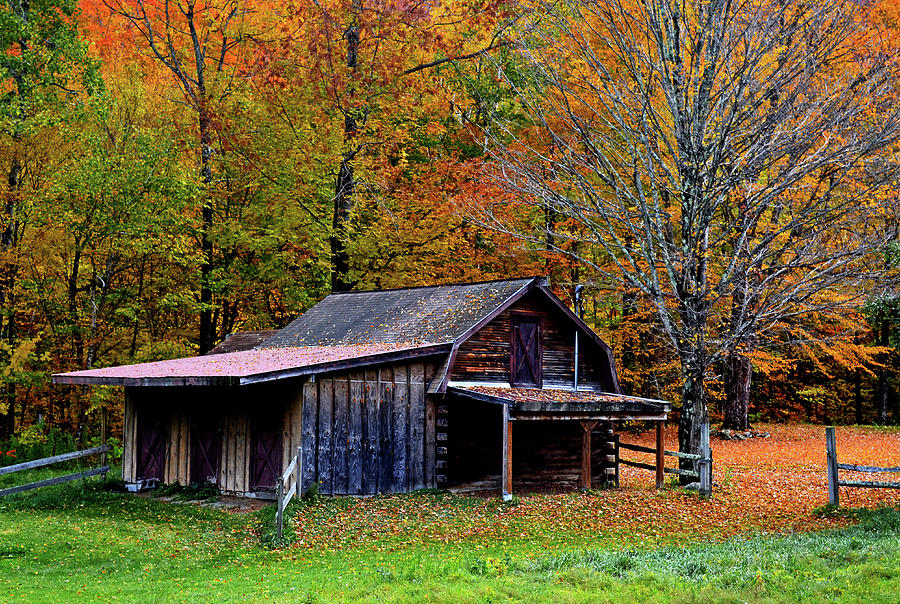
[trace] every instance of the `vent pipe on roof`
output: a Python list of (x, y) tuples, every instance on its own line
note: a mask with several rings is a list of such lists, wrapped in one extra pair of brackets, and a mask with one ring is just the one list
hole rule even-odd
[[(574, 390), (578, 391), (579, 365), (579, 330), (577, 325), (575, 330), (574, 351)], [(582, 317), (581, 300), (583, 285), (580, 284), (575, 287), (575, 312), (579, 319)]]

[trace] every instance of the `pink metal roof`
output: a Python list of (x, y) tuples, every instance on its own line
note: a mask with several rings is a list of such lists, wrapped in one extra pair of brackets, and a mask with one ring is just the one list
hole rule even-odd
[(312, 369), (333, 367), (343, 362), (362, 361), (376, 362), (390, 360), (398, 356), (417, 356), (440, 353), (447, 345), (415, 345), (407, 343), (378, 343), (360, 345), (271, 348), (152, 362), (57, 374), (53, 376), (54, 383), (79, 384), (141, 385), (190, 385), (239, 384), (313, 373)]

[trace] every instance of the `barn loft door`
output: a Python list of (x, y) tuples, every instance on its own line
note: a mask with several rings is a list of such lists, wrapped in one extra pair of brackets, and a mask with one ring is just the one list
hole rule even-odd
[(278, 417), (259, 418), (256, 422), (251, 443), (250, 490), (255, 491), (274, 490), (276, 478), (281, 474), (282, 446), (282, 418)]
[(139, 455), (137, 467), (137, 479), (156, 479), (162, 481), (164, 477), (166, 450), (166, 426), (163, 416), (150, 410), (142, 409), (137, 417), (138, 429), (138, 449)]
[(512, 314), (511, 321), (510, 384), (515, 387), (542, 387), (542, 381), (541, 318), (536, 316)]
[(221, 446), (221, 433), (214, 418), (197, 418), (191, 426), (191, 461), (190, 482), (195, 483), (217, 483)]

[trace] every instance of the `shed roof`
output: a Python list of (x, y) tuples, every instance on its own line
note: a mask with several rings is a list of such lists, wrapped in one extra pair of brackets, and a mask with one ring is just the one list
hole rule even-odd
[(253, 349), (277, 333), (277, 329), (264, 330), (241, 331), (230, 334), (221, 342), (207, 353), (208, 355), (243, 351)]
[(413, 342), (447, 343), (457, 341), (519, 293), (531, 287), (546, 284), (542, 277), (521, 279), (388, 290), (335, 293), (330, 295), (262, 344), (261, 348), (358, 344), (362, 343)]
[(273, 349), (260, 349), (152, 362), (59, 374), (53, 376), (54, 383), (73, 384), (97, 384), (135, 386), (183, 386), (242, 385), (343, 369), (352, 366), (381, 363), (442, 353), (449, 350), (449, 345), (414, 345), (407, 343), (381, 343), (365, 345), (308, 347), (289, 347)]
[(449, 386), (448, 392), (471, 399), (509, 406), (513, 413), (513, 419), (586, 419), (600, 416), (604, 419), (653, 419), (664, 420), (671, 409), (671, 404), (666, 401), (602, 392), (560, 389), (543, 389), (479, 385), (462, 387)]

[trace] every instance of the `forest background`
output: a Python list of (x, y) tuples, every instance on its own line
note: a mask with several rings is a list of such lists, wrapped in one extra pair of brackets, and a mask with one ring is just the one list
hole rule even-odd
[[(684, 388), (679, 356), (661, 328), (653, 301), (615, 275), (616, 263), (599, 244), (579, 235), (584, 224), (522, 198), (497, 176), (504, 159), (498, 143), (517, 149), (529, 127), (529, 106), (509, 83), (511, 75), (528, 72), (515, 32), (545, 7), (502, 1), (333, 0), (286, 2), (123, 0), (6, 0), (0, 10), (0, 168), (4, 175), (0, 264), (0, 438), (39, 439), (55, 428), (82, 443), (98, 436), (101, 410), (121, 413), (120, 394), (115, 388), (50, 387), (51, 373), (203, 354), (233, 331), (282, 327), (331, 291), (428, 285), (548, 274), (554, 291), (574, 307), (576, 286), (583, 285), (582, 315), (614, 348), (625, 393), (680, 402)], [(893, 178), (880, 177), (889, 185), (854, 202), (878, 211), (886, 245), (861, 260), (882, 265), (877, 281), (818, 292), (834, 302), (809, 313), (784, 306), (781, 328), (711, 364), (704, 373), (706, 401), (713, 416), (721, 417), (740, 372), (735, 355), (752, 368), (744, 420), (883, 423), (900, 421), (897, 393), (900, 302), (892, 285), (898, 210)], [(887, 1), (857, 13), (886, 49), (893, 43), (898, 7)], [(882, 172), (893, 174), (894, 146), (881, 151)], [(489, 129), (499, 119), (514, 127), (505, 141)]]

